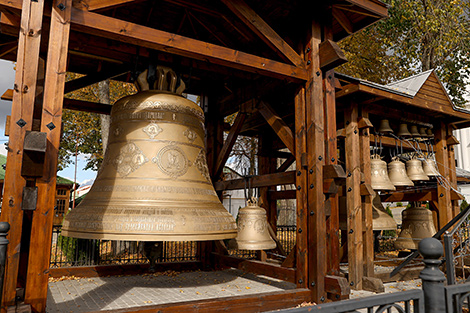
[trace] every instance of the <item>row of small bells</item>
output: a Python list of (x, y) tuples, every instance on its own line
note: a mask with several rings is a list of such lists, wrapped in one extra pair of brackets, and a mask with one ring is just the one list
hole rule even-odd
[[(433, 159), (426, 158), (422, 161), (414, 157), (406, 162), (406, 166), (398, 157), (394, 157), (388, 165), (377, 155), (371, 156), (371, 166), (372, 176), (371, 185), (374, 190), (389, 191), (396, 190), (395, 186), (414, 186), (413, 182), (420, 181), (427, 181), (431, 177), (436, 177), (440, 176), (439, 172)], [(401, 250), (405, 249), (416, 250), (420, 241), (427, 237), (432, 237), (436, 232), (432, 216), (432, 212), (416, 203), (402, 212), (402, 224), (400, 233), (395, 243), (395, 248)], [(409, 131), (406, 123), (401, 123), (397, 135), (400, 137), (413, 137), (422, 140), (431, 139), (433, 136), (431, 129), (420, 128), (419, 133), (416, 125), (411, 126), (411, 132)], [(388, 120), (383, 119), (379, 128), (379, 133), (389, 133), (393, 132), (389, 125)], [(386, 213), (384, 209), (376, 204), (374, 210), (378, 208)], [(375, 197), (375, 202), (378, 196)], [(383, 213), (379, 216), (384, 216)]]
[[(142, 241), (149, 247), (149, 255), (153, 255), (151, 250), (161, 249), (160, 241), (198, 241), (232, 239), (237, 237), (238, 248), (258, 250), (275, 248), (276, 244), (269, 234), (265, 210), (252, 201), (240, 211), (238, 222), (238, 233), (235, 219), (222, 205), (213, 187), (206, 160), (204, 121), (204, 112), (198, 105), (182, 96), (184, 82), (178, 81), (176, 73), (169, 68), (158, 66), (151, 71), (146, 69), (137, 79), (139, 93), (119, 99), (112, 107), (109, 139), (103, 162), (93, 186), (83, 201), (65, 216), (62, 231), (62, 236), (90, 239)], [(152, 265), (155, 261), (155, 257), (149, 257)]]

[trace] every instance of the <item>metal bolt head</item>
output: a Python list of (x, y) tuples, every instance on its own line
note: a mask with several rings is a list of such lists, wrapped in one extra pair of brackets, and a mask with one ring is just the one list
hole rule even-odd
[(53, 131), (52, 130), (56, 128), (56, 125), (55, 127), (54, 123), (51, 122), (47, 124), (46, 126), (49, 130)]
[(296, 187), (298, 188), (296, 189), (301, 190), (301, 186), (300, 185)]
[(300, 278), (298, 281), (299, 284), (302, 284), (303, 282), (302, 278), (301, 280)]
[(311, 48), (307, 48), (306, 51), (306, 53), (309, 53), (311, 50)]
[(324, 302), (325, 301), (325, 297), (323, 295), (320, 300), (322, 301), (320, 302)]
[(297, 176), (300, 176), (301, 175), (301, 171), (299, 171), (301, 170), (297, 171)]
[(351, 192), (352, 190), (352, 188), (350, 186), (348, 189), (348, 192)]
[(21, 118), (15, 123), (18, 125), (22, 128), (23, 127), (28, 123)]
[(313, 174), (313, 169), (310, 169), (309, 172), (311, 174)]
[(321, 161), (323, 159), (322, 156), (320, 156), (317, 158)]
[(300, 227), (298, 230), (299, 233), (302, 233), (302, 229)]
[(355, 231), (353, 229), (350, 229), (349, 234), (351, 234)]
[(313, 189), (314, 187), (314, 185), (312, 184), (310, 184), (310, 189)]
[(309, 59), (307, 62), (307, 65), (310, 65), (311, 63), (311, 61)]
[(64, 11), (66, 7), (63, 3), (61, 3), (56, 6), (62, 11)]
[(350, 282), (350, 286), (354, 286), (354, 282)]
[(315, 214), (313, 210), (311, 212), (310, 210), (310, 215), (313, 216)]
[(440, 197), (443, 197), (445, 195), (442, 193), (441, 192)]
[(316, 74), (318, 76), (320, 76), (321, 72), (320, 74), (320, 71), (317, 71)]
[(359, 132), (356, 130), (354, 130), (354, 134), (357, 134)]
[(315, 281), (311, 282), (311, 286), (313, 287), (317, 284), (314, 282)]
[(331, 159), (332, 162), (335, 162), (335, 158), (333, 156)]
[(348, 172), (347, 177), (351, 177), (352, 176), (351, 172)]

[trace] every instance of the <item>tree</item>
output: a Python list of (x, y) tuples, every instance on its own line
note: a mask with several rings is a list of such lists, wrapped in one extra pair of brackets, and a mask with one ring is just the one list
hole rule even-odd
[(465, 103), (464, 96), (466, 92), (465, 86), (470, 74), (470, 29), (469, 2), (465, 0), (385, 0), (390, 5), (389, 12), (389, 18), (379, 22), (365, 30), (344, 40), (341, 45), (350, 61), (338, 70), (343, 73), (380, 83), (388, 83), (430, 69), (435, 69), (453, 99), (454, 103), (461, 106)]
[[(63, 133), (59, 153), (59, 159), (58, 170), (61, 170), (73, 161), (71, 158), (76, 153), (88, 155), (88, 160), (84, 169), (88, 169), (97, 170), (101, 164), (103, 157), (103, 151), (101, 125), (101, 119), (100, 114), (76, 111), (68, 110), (63, 110), (63, 124), (62, 129)], [(93, 102), (98, 102), (103, 101), (103, 93), (100, 97), (100, 92), (107, 83), (98, 83), (67, 94), (66, 97), (68, 98)], [(113, 103), (125, 96), (138, 92), (133, 84), (111, 80), (109, 83), (109, 103)], [(72, 80), (81, 77), (81, 74), (72, 73), (68, 73), (67, 80)]]

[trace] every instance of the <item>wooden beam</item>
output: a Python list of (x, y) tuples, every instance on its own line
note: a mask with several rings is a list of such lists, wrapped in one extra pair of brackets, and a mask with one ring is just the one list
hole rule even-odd
[[(322, 70), (327, 71), (333, 69), (338, 66), (347, 62), (348, 61), (343, 52), (337, 43), (329, 39), (324, 41), (320, 45), (320, 66)], [(333, 72), (327, 75), (334, 77)], [(332, 84), (333, 89), (335, 84)]]
[(348, 17), (339, 9), (335, 7), (332, 9), (333, 15), (334, 17), (337, 21), (348, 34), (350, 35), (354, 33), (353, 25), (352, 24)]
[[(436, 162), (438, 167), (438, 171), (447, 182), (451, 183), (451, 180), (449, 168), (449, 158), (447, 142), (447, 125), (443, 121), (439, 121), (436, 125), (434, 133), (436, 145), (435, 150), (435, 154)], [(437, 189), (438, 197), (439, 219), (439, 225), (443, 226), (447, 224), (453, 217), (450, 188), (449, 187), (438, 184)]]
[(78, 8), (82, 7), (90, 11), (93, 11), (105, 9), (111, 9), (117, 6), (128, 4), (130, 4), (133, 2), (142, 1), (140, 0), (79, 0), (77, 5), (74, 2), (74, 7)]
[(345, 110), (344, 115), (344, 119), (346, 126), (345, 152), (346, 156), (346, 171), (347, 175), (346, 184), (347, 221), (348, 257), (349, 274), (348, 279), (350, 284), (353, 289), (362, 289), (363, 267), (363, 248), (362, 205), (360, 185), (361, 179), (360, 160), (360, 143), (358, 123), (358, 106), (352, 103), (350, 108)]
[(98, 103), (85, 101), (66, 98), (64, 98), (63, 101), (63, 107), (66, 109), (85, 112), (89, 112), (102, 114), (109, 115), (111, 111), (112, 107), (112, 105)]
[[(438, 202), (440, 194), (438, 195), (437, 191), (433, 190), (434, 191), (412, 192), (396, 192), (389, 194), (384, 194), (380, 195), (382, 202), (401, 202), (406, 201), (410, 202), (423, 201), (431, 201)], [(461, 195), (454, 191), (450, 191), (450, 200), (462, 200)]]
[(265, 119), (289, 150), (293, 155), (295, 152), (295, 148), (294, 137), (292, 131), (288, 125), (276, 114), (269, 104), (265, 103), (266, 102), (261, 102), (259, 106), (259, 111)]
[(79, 31), (137, 45), (148, 48), (188, 57), (234, 68), (269, 76), (297, 81), (306, 79), (306, 73), (305, 69), (238, 51), (186, 37), (158, 30), (94, 13), (73, 9), (72, 15), (73, 29)]
[(216, 167), (213, 178), (218, 179), (222, 173), (223, 169), (232, 149), (235, 142), (242, 127), (246, 117), (246, 112), (239, 112), (237, 115), (228, 135), (221, 150), (217, 160)]
[(276, 172), (283, 172), (287, 170), (295, 161), (295, 156), (293, 155), (291, 155), (276, 169)]
[(325, 288), (328, 293), (334, 295), (333, 301), (335, 301), (349, 299), (350, 291), (350, 287), (346, 278), (337, 276), (327, 275), (325, 278)]
[[(34, 312), (45, 312), (48, 286), (48, 273), (52, 239), (52, 231), (55, 201), (58, 154), (61, 134), (62, 111), (67, 65), (67, 57), (69, 38), (72, 0), (55, 0), (52, 7), (51, 22), (44, 93), (44, 97), (41, 122), (41, 132), (47, 133), (47, 148), (44, 175), (37, 180), (38, 194), (37, 206), (33, 218), (30, 245), (30, 257), (28, 262), (27, 283), (25, 293), (25, 302), (31, 305)], [(59, 4), (66, 6), (63, 10), (59, 9)]]
[(7, 43), (0, 46), (0, 58), (1, 58), (6, 55), (16, 50), (18, 46), (17, 40), (13, 42)]
[(242, 0), (222, 0), (223, 3), (236, 15), (271, 48), (277, 52), (285, 61), (289, 61), (294, 65), (300, 67), (304, 67), (304, 62), (295, 50), (294, 50), (252, 9)]
[(348, 2), (366, 10), (374, 14), (376, 14), (383, 18), (388, 16), (388, 10), (386, 4), (377, 1), (365, 0), (345, 0)]
[[(284, 172), (264, 175), (255, 176), (248, 179), (252, 180), (249, 183), (252, 188), (272, 186), (291, 184), (295, 184), (295, 171)], [(244, 189), (246, 181), (245, 179), (233, 179), (235, 180), (218, 181), (214, 184), (215, 190), (218, 191), (229, 190)]]
[(13, 99), (13, 91), (14, 93), (13, 89), (7, 89), (2, 95), (0, 99), (3, 100), (8, 101), (12, 101)]
[(38, 68), (43, 14), (44, 10), (44, 0), (33, 1), (24, 0), (21, 15), (21, 26), (23, 30), (19, 35), (15, 80), (15, 90), (13, 97), (10, 131), (10, 138), (7, 156), (7, 165), (4, 182), (4, 188), (1, 215), (1, 220), (10, 224), (10, 230), (8, 234), (9, 244), (7, 248), (3, 293), (2, 310), (16, 304), (16, 289), (18, 285), (18, 278), (20, 263), (20, 254), (23, 220), (22, 199), (23, 189), (26, 185), (26, 180), (21, 175), (24, 137), (27, 131), (32, 130)]
[(295, 269), (281, 267), (277, 265), (267, 263), (253, 260), (248, 260), (241, 258), (231, 256), (221, 255), (213, 253), (212, 255), (217, 259), (217, 261), (224, 265), (236, 268), (241, 270), (259, 275), (263, 275), (274, 278), (279, 279), (293, 283), (295, 283)]
[(98, 72), (94, 74), (89, 74), (80, 78), (69, 81), (65, 83), (65, 89), (64, 93), (66, 94), (85, 87), (102, 81), (107, 79), (111, 79), (128, 73), (129, 69), (118, 68), (108, 71)]

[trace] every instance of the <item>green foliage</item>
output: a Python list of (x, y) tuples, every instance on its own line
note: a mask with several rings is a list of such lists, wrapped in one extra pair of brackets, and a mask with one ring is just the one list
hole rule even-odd
[(463, 199), (460, 205), (460, 210), (463, 211), (468, 205), (467, 201), (464, 199)]
[[(74, 153), (84, 154), (88, 156), (88, 160), (85, 169), (97, 170), (103, 159), (103, 152), (101, 133), (101, 127), (100, 114), (76, 111), (68, 110), (63, 110), (63, 134), (59, 152), (59, 157), (58, 170), (62, 170), (73, 162)], [(121, 98), (127, 95), (134, 94), (137, 90), (133, 84), (115, 81), (110, 80), (109, 93), (110, 103), (112, 104)], [(100, 102), (98, 83), (70, 93), (65, 96), (68, 98), (92, 102)], [(83, 75), (74, 73), (67, 73), (67, 81), (79, 78)]]
[(403, 203), (402, 202), (398, 202), (397, 205), (399, 207), (403, 206)]
[(470, 76), (470, 27), (469, 2), (465, 0), (425, 0), (421, 1), (409, 0), (384, 0), (389, 6), (389, 17), (358, 33), (344, 40), (341, 45), (349, 61), (339, 69), (340, 72), (379, 83), (385, 84), (430, 69), (436, 69), (439, 76), (456, 105), (464, 105), (465, 82)]
[[(387, 237), (396, 237), (397, 234), (395, 230), (384, 230), (382, 234), (382, 236)], [(387, 205), (385, 209), (386, 213), (393, 218), (393, 216), (392, 212), (390, 208), (390, 205)]]

